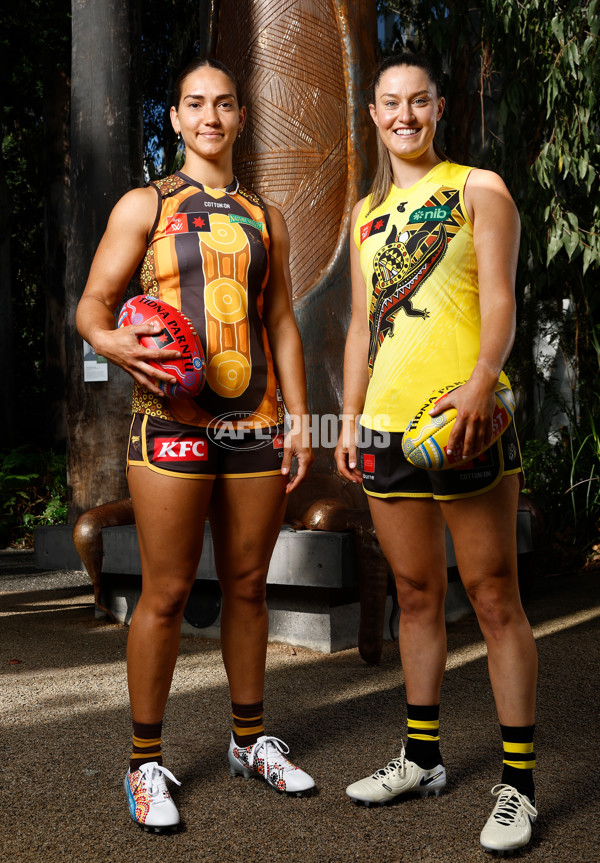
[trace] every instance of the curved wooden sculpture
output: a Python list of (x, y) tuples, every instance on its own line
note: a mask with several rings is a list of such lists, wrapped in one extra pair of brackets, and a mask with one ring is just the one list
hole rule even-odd
[(130, 524), (135, 524), (135, 519), (131, 498), (125, 498), (107, 503), (84, 512), (75, 523), (73, 530), (73, 541), (93, 585), (96, 606), (107, 615), (111, 620), (115, 620), (113, 613), (103, 605), (101, 600), (102, 586), (102, 571), (103, 555), (102, 528)]
[(248, 108), (249, 118), (236, 150), (235, 171), (241, 182), (258, 190), (264, 198), (282, 210), (291, 235), (290, 265), (294, 297), (298, 298), (314, 288), (333, 259), (338, 240), (345, 233), (344, 214), (351, 207), (356, 191), (349, 182), (349, 130), (342, 29), (349, 4), (324, 0), (294, 0), (282, 3), (278, 0), (255, 0), (241, 4), (235, 0), (220, 0), (217, 56), (230, 66), (242, 85), (242, 97)]
[(310, 410), (318, 430), (315, 462), (309, 478), (290, 499), (285, 520), (310, 529), (354, 531), (361, 611), (359, 650), (366, 662), (377, 663), (381, 655), (385, 606), (388, 589), (388, 567), (378, 545), (362, 489), (342, 481), (335, 470), (333, 453), (341, 404), (344, 343), (351, 310), (349, 259), (350, 221), (353, 204), (367, 189), (374, 143), (366, 101), (368, 78), (375, 64), (376, 6), (374, 0), (252, 0), (241, 5), (235, 0), (219, 0), (217, 57), (229, 65), (243, 85), (243, 99), (248, 108), (248, 120), (236, 152), (235, 171), (241, 182), (251, 186), (283, 212), (290, 234), (290, 260), (295, 310), (305, 350)]

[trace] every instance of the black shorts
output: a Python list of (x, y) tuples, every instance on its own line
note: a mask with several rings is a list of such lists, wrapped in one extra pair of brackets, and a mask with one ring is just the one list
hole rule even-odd
[(283, 455), (283, 435), (279, 429), (265, 429), (237, 431), (229, 429), (206, 429), (136, 413), (131, 422), (127, 460), (127, 469), (140, 464), (160, 474), (193, 479), (214, 479), (218, 477), (239, 478), (253, 476), (272, 476), (280, 474)]
[(416, 467), (406, 460), (402, 450), (402, 433), (396, 432), (381, 433), (361, 426), (361, 440), (359, 444), (360, 465), (363, 475), (363, 487), (367, 495), (380, 498), (408, 497), (413, 498), (432, 498), (438, 500), (449, 500), (471, 497), (492, 489), (504, 476), (522, 473), (520, 446), (514, 425), (512, 422), (500, 439), (477, 458), (460, 466), (441, 471), (431, 470)]

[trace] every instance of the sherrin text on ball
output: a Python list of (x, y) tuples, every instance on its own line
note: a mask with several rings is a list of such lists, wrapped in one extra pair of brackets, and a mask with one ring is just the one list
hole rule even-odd
[[(432, 470), (445, 470), (459, 465), (463, 461), (471, 461), (462, 459), (460, 451), (447, 452), (448, 441), (456, 419), (457, 409), (451, 408), (432, 418), (429, 412), (438, 401), (453, 390), (463, 385), (466, 381), (459, 381), (437, 389), (430, 395), (417, 412), (405, 431), (402, 442), (403, 452), (408, 461), (417, 467)], [(493, 425), (491, 445), (499, 438), (508, 427), (514, 416), (514, 396), (509, 385), (499, 380), (495, 390), (496, 403), (492, 421)]]
[(128, 300), (123, 306), (118, 319), (118, 327), (156, 322), (160, 327), (155, 333), (140, 336), (140, 343), (145, 347), (181, 351), (181, 357), (164, 361), (148, 360), (148, 364), (171, 374), (176, 379), (176, 383), (161, 381), (157, 382), (165, 394), (171, 398), (190, 399), (198, 395), (204, 386), (206, 375), (206, 365), (204, 353), (198, 334), (189, 318), (179, 310), (165, 302), (145, 295), (138, 295)]

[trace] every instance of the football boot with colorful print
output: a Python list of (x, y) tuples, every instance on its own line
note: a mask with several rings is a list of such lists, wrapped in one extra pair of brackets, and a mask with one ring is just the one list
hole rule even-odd
[(232, 734), (228, 755), (231, 775), (242, 774), (246, 780), (252, 777), (262, 778), (278, 791), (299, 796), (315, 787), (314, 780), (306, 773), (290, 762), (286, 756), (289, 752), (288, 746), (278, 738), (270, 736), (261, 736), (254, 745), (246, 747), (237, 746)]
[(370, 776), (347, 786), (346, 793), (353, 799), (368, 806), (389, 802), (398, 796), (410, 792), (419, 794), (424, 798), (433, 792), (437, 797), (446, 784), (446, 772), (444, 766), (440, 764), (432, 769), (425, 769), (413, 762), (406, 759), (404, 745), (399, 757), (389, 762), (386, 767), (380, 769)]
[(532, 825), (535, 821), (538, 813), (536, 807), (529, 797), (517, 791), (514, 787), (504, 784), (498, 784), (492, 788), (492, 794), (498, 798), (492, 812), (481, 833), (480, 838), (481, 845), (487, 850), (497, 852), (501, 855), (512, 852), (529, 844), (532, 832)]
[(182, 785), (169, 770), (155, 762), (149, 762), (141, 765), (139, 769), (133, 772), (128, 771), (124, 780), (124, 786), (132, 819), (146, 830), (158, 833), (175, 828), (180, 822), (179, 814), (166, 786), (165, 776), (178, 785)]

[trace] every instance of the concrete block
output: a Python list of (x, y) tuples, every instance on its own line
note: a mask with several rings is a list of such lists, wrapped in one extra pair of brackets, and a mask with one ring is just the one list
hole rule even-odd
[[(269, 608), (269, 641), (282, 643), (327, 653), (355, 647), (357, 642), (360, 609), (356, 593), (314, 588), (294, 589), (287, 587), (267, 586), (267, 600)], [(184, 614), (182, 625), (183, 634), (219, 639), (221, 618), (220, 604), (215, 602), (215, 581), (198, 579), (193, 594)], [(117, 621), (125, 625), (129, 624), (139, 597), (141, 587), (139, 575), (121, 575), (113, 578), (109, 575), (103, 580), (102, 603), (113, 612)], [(202, 601), (205, 594), (209, 624), (204, 626), (195, 625), (190, 621), (196, 621), (202, 617)], [(103, 613), (96, 611), (97, 618), (101, 618)]]
[(85, 568), (75, 548), (72, 538), (73, 525), (38, 526), (34, 532), (34, 566), (39, 569), (46, 570), (84, 570)]
[[(283, 525), (273, 553), (268, 573), (268, 583), (274, 584), (341, 589), (352, 586), (356, 580), (352, 534), (348, 532), (298, 531)], [(137, 574), (141, 572), (138, 543), (135, 525), (108, 527), (102, 530), (103, 548), (103, 573)], [(198, 579), (216, 579), (212, 534), (208, 522), (205, 526), (203, 549), (197, 575)]]

